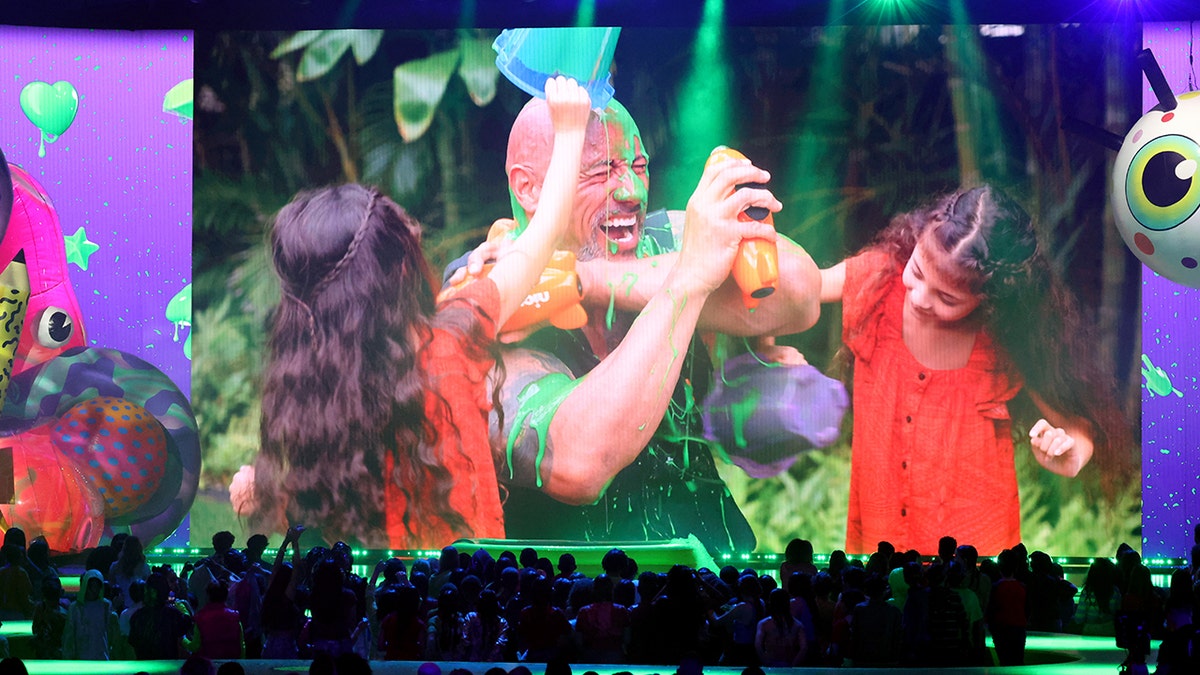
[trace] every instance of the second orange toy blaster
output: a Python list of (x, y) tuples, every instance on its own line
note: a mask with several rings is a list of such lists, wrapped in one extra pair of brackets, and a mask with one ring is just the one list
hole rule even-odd
[[(557, 328), (570, 330), (582, 327), (587, 323), (587, 314), (582, 306), (583, 290), (579, 277), (575, 270), (576, 258), (571, 251), (555, 251), (539, 280), (529, 292), (517, 310), (500, 329), (500, 333), (510, 333), (547, 323)], [(473, 275), (451, 286), (446, 287), (438, 294), (437, 301), (441, 302), (454, 296), (457, 292), (476, 279)], [(502, 220), (492, 226), (487, 240), (492, 241), (507, 234), (510, 228)], [(486, 264), (481, 275), (486, 276), (494, 265)]]

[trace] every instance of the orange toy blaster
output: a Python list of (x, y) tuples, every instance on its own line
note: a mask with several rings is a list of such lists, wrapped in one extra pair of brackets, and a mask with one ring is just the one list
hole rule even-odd
[[(539, 280), (529, 292), (517, 310), (500, 329), (500, 333), (512, 333), (547, 322), (554, 327), (567, 330), (583, 327), (587, 322), (587, 315), (582, 305), (583, 292), (581, 283), (575, 270), (576, 256), (570, 251), (559, 250), (554, 252)], [(461, 289), (476, 279), (473, 275), (442, 290), (437, 297), (438, 303), (451, 298)], [(488, 240), (492, 241), (507, 235), (511, 228), (505, 221), (499, 221), (489, 230)], [(488, 263), (483, 269), (483, 277), (489, 273), (493, 265)]]
[[(731, 272), (743, 295), (743, 301), (748, 310), (754, 310), (760, 300), (774, 293), (778, 277), (778, 261), (777, 246), (774, 241), (756, 238), (742, 240)], [(766, 208), (751, 206), (738, 215), (740, 221), (754, 220), (773, 225), (773, 216)], [(706, 163), (706, 167), (716, 162), (726, 159), (747, 159), (744, 155), (738, 151), (724, 146), (717, 146), (711, 153)], [(759, 184), (740, 184), (737, 188), (747, 187), (758, 188), (766, 186)]]

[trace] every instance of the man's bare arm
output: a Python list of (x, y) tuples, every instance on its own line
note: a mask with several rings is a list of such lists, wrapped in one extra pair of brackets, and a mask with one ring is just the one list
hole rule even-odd
[(502, 455), (497, 462), (501, 481), (542, 490), (555, 499), (572, 504), (594, 503), (616, 474), (635, 459), (650, 440), (661, 421), (674, 391), (705, 296), (669, 279), (668, 284), (647, 306), (614, 351), (585, 376), (574, 380), (561, 361), (545, 353), (523, 348), (505, 354), (506, 379), (502, 391), (505, 429), (495, 446)]
[[(758, 307), (751, 313), (744, 305), (741, 292), (731, 276), (710, 296), (700, 317), (698, 327), (701, 331), (713, 331), (737, 336), (782, 335), (805, 331), (817, 322), (820, 310), (819, 303), (821, 280), (817, 266), (804, 249), (781, 236), (777, 241), (780, 272), (776, 292), (760, 301)], [(679, 254), (669, 253), (640, 259), (619, 261), (599, 259), (577, 264), (584, 290), (584, 302), (589, 312), (606, 312), (610, 304), (619, 311), (635, 312), (641, 310), (649, 299), (662, 285)]]
[(511, 346), (502, 351), (505, 378), (500, 393), (500, 403), (503, 414), (503, 429), (499, 428), (500, 419), (495, 409), (490, 416), (492, 444), (498, 454), (495, 462), (500, 482), (531, 488), (541, 487), (538, 474), (553, 470), (554, 449), (539, 415), (553, 415), (554, 410), (544, 410), (533, 407), (539, 403), (537, 391), (538, 386), (572, 386), (574, 378), (569, 369), (561, 360), (543, 351)]

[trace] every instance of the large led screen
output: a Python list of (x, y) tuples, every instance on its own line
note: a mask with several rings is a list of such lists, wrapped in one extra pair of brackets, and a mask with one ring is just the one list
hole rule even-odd
[[(370, 249), (376, 205), (386, 195), (420, 223), (420, 248), (435, 276), (540, 193), (506, 172), (506, 163), (550, 153), (543, 134), (508, 134), (529, 96), (496, 67), (498, 30), (235, 32), (196, 35), (193, 392), (204, 457), (192, 531), (251, 530), (291, 518), (375, 548), (429, 548), (457, 535), (624, 541), (694, 535), (713, 552), (780, 552), (794, 537), (810, 540), (818, 551), (872, 552), (880, 538), (930, 554), (942, 533), (993, 554), (1019, 540), (1056, 555), (1108, 554), (1140, 539), (1141, 270), (1115, 228), (1107, 205), (1112, 152), (1090, 135), (1062, 130), (1068, 117), (1121, 134), (1140, 116), (1140, 26), (1050, 25), (634, 29), (556, 39), (560, 50), (521, 51), (512, 32), (501, 39), (514, 79), (607, 66), (615, 102), (587, 142), (573, 222), (589, 290), (585, 306), (596, 335), (571, 334), (568, 317), (508, 350), (505, 391), (473, 383), (470, 415), (493, 405), (505, 410), (504, 427), (484, 449), (456, 446), (454, 462), (411, 439), (426, 404), (405, 388), (442, 392), (430, 383), (446, 368), (425, 366), (420, 384), (402, 381), (418, 357), (397, 346), (425, 344), (422, 328), (385, 342), (366, 341), (366, 325), (410, 326), (423, 280), (413, 273), (404, 288), (363, 277), (378, 290), (340, 308), (348, 323), (331, 325), (320, 294), (366, 256), (382, 270), (393, 257)], [(670, 328), (690, 334), (685, 297), (669, 297), (680, 317), (657, 334), (630, 320), (672, 267), (675, 281), (701, 274), (670, 218), (700, 218), (724, 196), (706, 193), (705, 160), (721, 144), (736, 149), (771, 174), (767, 186), (783, 206), (772, 220), (783, 241), (778, 291), (751, 311), (730, 282), (710, 298), (690, 350)], [(903, 213), (915, 221), (998, 228), (965, 253), (946, 243), (914, 273), (900, 236), (896, 254), (861, 257)], [(277, 213), (302, 191), (346, 183), (375, 186), (335, 205), (292, 205), (287, 221), (308, 228), (288, 245), (269, 238)], [(856, 303), (826, 302), (812, 323), (815, 268), (830, 269)], [(406, 363), (387, 387), (362, 366), (393, 348)], [(638, 378), (610, 379), (614, 361), (658, 363), (666, 370), (646, 369)], [(904, 279), (916, 274), (942, 309), (910, 302)], [(663, 405), (655, 420), (613, 414), (643, 399)], [(710, 330), (739, 323), (747, 334), (775, 320), (773, 341)], [(971, 277), (945, 251), (975, 256), (984, 271)], [(275, 268), (284, 263), (315, 276), (280, 284)], [(593, 485), (576, 490), (558, 473), (570, 465)], [(263, 439), (271, 444), (273, 482), (262, 482)], [(282, 260), (289, 245), (309, 245), (311, 258)], [(390, 422), (366, 427), (362, 407)], [(1077, 444), (1050, 446), (1063, 428)], [(349, 408), (346, 390), (370, 392)], [(267, 496), (246, 487), (276, 485)], [(274, 514), (255, 523), (254, 508)]]

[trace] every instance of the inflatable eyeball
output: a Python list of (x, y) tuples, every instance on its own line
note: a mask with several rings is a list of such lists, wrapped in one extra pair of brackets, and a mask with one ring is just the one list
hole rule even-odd
[(1112, 176), (1112, 205), (1117, 226), (1126, 244), (1138, 259), (1160, 275), (1186, 286), (1200, 287), (1200, 147), (1200, 92), (1189, 92), (1178, 96), (1176, 109), (1169, 111), (1152, 110), (1144, 115), (1127, 134), (1117, 157)]
[(56, 452), (46, 452), (46, 436), (50, 431), (47, 426), (23, 435), (22, 439), (4, 439), (4, 445), (12, 447), (15, 496), (12, 503), (0, 505), (0, 512), (9, 525), (22, 528), (30, 539), (40, 535), (45, 536), (52, 551), (77, 551), (98, 546), (105, 526), (103, 502), (97, 490), (73, 463), (64, 461)]
[(58, 349), (68, 345), (71, 338), (74, 333), (74, 327), (69, 313), (64, 309), (54, 306), (47, 306), (36, 318), (36, 338), (39, 345), (48, 349)]
[(141, 406), (126, 399), (113, 397), (98, 397), (76, 404), (60, 417), (52, 430), (51, 441), (65, 462), (73, 463), (98, 492), (103, 503), (106, 520), (118, 524), (153, 497), (164, 478), (169, 448), (163, 426)]

